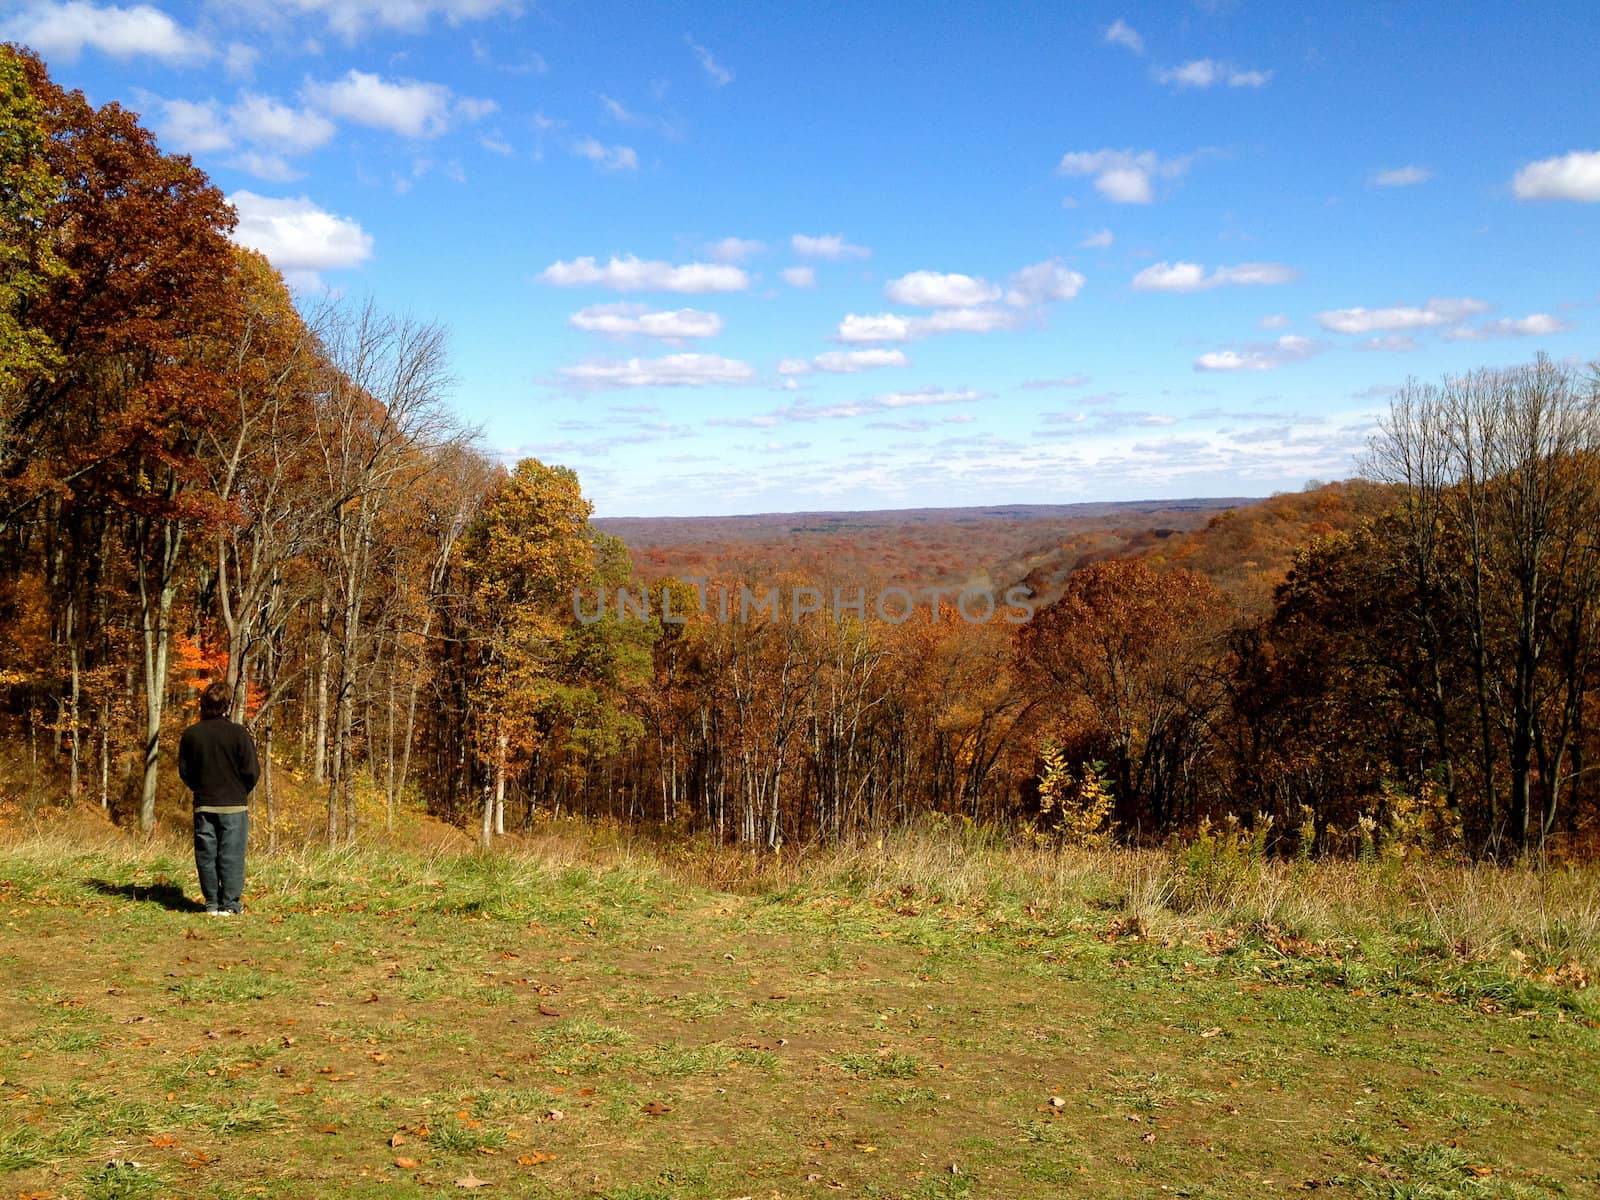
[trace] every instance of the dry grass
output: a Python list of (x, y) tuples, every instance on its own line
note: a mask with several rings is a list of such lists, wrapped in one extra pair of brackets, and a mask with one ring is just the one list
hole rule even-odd
[[(801, 893), (866, 898), (895, 895), (976, 908), (1017, 908), (1036, 914), (1114, 921), (1144, 937), (1176, 944), (1229, 933), (1320, 942), (1389, 943), (1411, 952), (1502, 963), (1531, 973), (1565, 971), (1564, 980), (1600, 979), (1600, 868), (1592, 865), (1491, 865), (1395, 854), (1364, 860), (1287, 861), (1259, 855), (1244, 838), (1218, 838), (1161, 849), (1084, 849), (1026, 844), (999, 831), (947, 820), (918, 823), (852, 842), (767, 853), (600, 822), (541, 820), (532, 833), (508, 835), (490, 853), (501, 876), (537, 877), (569, 869), (598, 870), (749, 896)], [(457, 860), (481, 855), (460, 831), (409, 811), (391, 833), (371, 824), (360, 847), (333, 851), (304, 837), (272, 854), (272, 871), (255, 877), (286, 895), (317, 879), (369, 870), (375, 856), (400, 855), (424, 878), (450, 875)], [(0, 827), (0, 838), (13, 858), (35, 859), (44, 873), (53, 859), (93, 854), (132, 864), (187, 856), (187, 840), (169, 823), (148, 841), (128, 836), (90, 809), (58, 810)]]

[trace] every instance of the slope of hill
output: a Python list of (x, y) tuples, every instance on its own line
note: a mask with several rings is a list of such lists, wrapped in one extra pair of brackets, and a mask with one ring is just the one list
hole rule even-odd
[(1073, 570), (1110, 558), (1142, 557), (1159, 567), (1183, 567), (1206, 576), (1246, 608), (1259, 609), (1271, 603), (1273, 591), (1289, 571), (1295, 550), (1317, 537), (1353, 528), (1365, 519), (1376, 515), (1392, 502), (1393, 488), (1355, 479), (1311, 487), (1299, 493), (1281, 493), (1263, 500), (1246, 501), (1211, 515), (1204, 524), (1178, 527), (1154, 524), (1138, 530), (1093, 530), (1053, 544), (1040, 546), (1017, 562), (1013, 572), (1000, 577), (1024, 583), (1036, 600), (1047, 604), (1057, 598)]

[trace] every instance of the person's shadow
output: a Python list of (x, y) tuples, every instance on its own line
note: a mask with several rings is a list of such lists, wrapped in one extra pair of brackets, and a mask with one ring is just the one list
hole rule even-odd
[(94, 878), (87, 881), (87, 885), (99, 894), (140, 902), (156, 903), (170, 911), (189, 913), (204, 911), (204, 905), (187, 897), (179, 886), (170, 882), (148, 884), (130, 883), (117, 884), (103, 879)]

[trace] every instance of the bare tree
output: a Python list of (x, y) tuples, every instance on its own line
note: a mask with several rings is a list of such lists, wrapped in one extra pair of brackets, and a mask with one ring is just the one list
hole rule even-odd
[(358, 309), (332, 314), (324, 336), (331, 365), (325, 397), (317, 409), (317, 437), (329, 514), (325, 538), (331, 571), (332, 713), (327, 802), (327, 836), (332, 843), (355, 836), (355, 810), (351, 783), (354, 700), (371, 641), (362, 621), (379, 518), (401, 495), (414, 494), (441, 461), (434, 451), (459, 435), (443, 403), (448, 386), (446, 334), (442, 326), (384, 315), (370, 303)]

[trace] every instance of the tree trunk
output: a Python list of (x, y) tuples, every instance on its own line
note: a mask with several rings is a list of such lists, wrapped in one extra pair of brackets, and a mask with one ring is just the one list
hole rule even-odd
[[(320, 785), (326, 781), (327, 775), (328, 690), (332, 651), (331, 614), (325, 590), (318, 601), (318, 635), (315, 724), (312, 770), (313, 784)], [(329, 831), (330, 841), (335, 833), (331, 827)]]
[(153, 580), (144, 553), (138, 553), (137, 572), (141, 610), (146, 718), (143, 780), (140, 811), (140, 829), (147, 835), (153, 831), (159, 772), (160, 741), (170, 645), (170, 620), (176, 585), (176, 570), (182, 542), (182, 530), (176, 523), (165, 520), (162, 524), (161, 547), (156, 575)]

